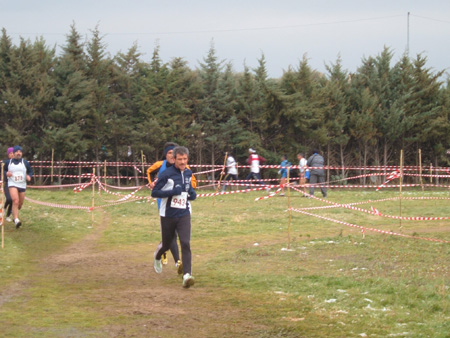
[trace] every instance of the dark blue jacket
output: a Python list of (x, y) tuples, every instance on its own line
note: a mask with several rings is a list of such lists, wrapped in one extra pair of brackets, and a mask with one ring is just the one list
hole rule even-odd
[[(159, 175), (157, 182), (152, 191), (152, 197), (157, 198), (161, 198), (160, 216), (165, 217), (182, 217), (191, 213), (191, 207), (189, 200), (196, 200), (196, 193), (191, 184), (192, 174), (192, 170), (186, 169), (182, 172), (174, 166), (171, 166)], [(181, 195), (184, 191), (188, 194), (185, 206), (182, 208), (176, 208), (171, 206), (173, 197)]]

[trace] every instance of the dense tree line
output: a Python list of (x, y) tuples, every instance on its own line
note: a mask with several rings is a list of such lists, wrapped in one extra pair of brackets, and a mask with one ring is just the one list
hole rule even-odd
[[(404, 150), (405, 164), (417, 164), (419, 148), (424, 163), (442, 166), (448, 164), (447, 151), (450, 146), (450, 88), (440, 80), (444, 72), (427, 68), (425, 56), (417, 55), (414, 60), (405, 55), (394, 64), (392, 51), (386, 46), (378, 56), (363, 58), (356, 72), (351, 74), (342, 67), (340, 58), (328, 65), (326, 75), (311, 68), (305, 56), (296, 67), (289, 66), (280, 79), (268, 78), (265, 57), (262, 53), (255, 70), (245, 66), (242, 73), (234, 73), (232, 64), (219, 59), (212, 43), (208, 53), (196, 69), (190, 69), (182, 58), (174, 58), (168, 62), (161, 60), (157, 45), (149, 62), (144, 62), (136, 45), (112, 57), (107, 53), (103, 38), (97, 28), (93, 30), (89, 41), (84, 42), (73, 24), (60, 55), (41, 38), (33, 41), (22, 39), (16, 46), (3, 28), (0, 43), (0, 115), (3, 126), (0, 131), (1, 149), (17, 144), (23, 145), (28, 159), (49, 160), (53, 148), (56, 160), (109, 161), (140, 161), (142, 152), (149, 163), (160, 159), (165, 141), (175, 141), (190, 148), (192, 163), (223, 163), (224, 151), (232, 152), (242, 164), (249, 147), (255, 148), (272, 163), (280, 163), (280, 154), (287, 154), (293, 163), (297, 152), (310, 153), (312, 148), (321, 149), (330, 165), (338, 167), (398, 164), (400, 148)], [(132, 156), (127, 155), (131, 146)]]

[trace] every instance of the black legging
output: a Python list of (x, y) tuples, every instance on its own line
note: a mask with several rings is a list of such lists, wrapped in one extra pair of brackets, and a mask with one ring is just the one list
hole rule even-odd
[(6, 180), (5, 179), (4, 192), (6, 200), (4, 206), (5, 211), (6, 209), (6, 217), (7, 217), (11, 216), (12, 210), (12, 200), (9, 192), (8, 181)]
[(187, 215), (179, 218), (161, 217), (161, 223), (162, 245), (160, 249), (156, 253), (155, 259), (160, 260), (163, 253), (170, 249), (170, 247), (176, 237), (177, 232), (180, 242), (182, 254), (183, 274), (187, 273), (191, 274), (191, 251), (190, 247), (191, 229), (191, 215), (187, 213)]
[[(176, 233), (170, 246), (170, 250), (174, 259), (175, 263), (179, 263), (178, 262), (180, 259), (178, 246), (177, 241), (177, 235)], [(158, 245), (157, 250), (158, 250), (162, 248), (162, 242)]]

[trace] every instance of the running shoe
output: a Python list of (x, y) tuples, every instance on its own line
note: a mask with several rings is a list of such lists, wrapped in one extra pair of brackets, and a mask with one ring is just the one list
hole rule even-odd
[(9, 217), (6, 217), (6, 221), (8, 222), (12, 222), (12, 221), (11, 217), (7, 216)]
[(162, 273), (162, 267), (161, 260), (157, 260), (156, 257), (156, 251), (154, 254), (154, 268), (155, 272), (159, 274)]
[(163, 253), (161, 260), (161, 261), (163, 265), (167, 265), (168, 264), (167, 253), (166, 251), (165, 253)]
[(19, 227), (23, 224), (22, 223), (17, 217), (14, 221), (15, 225), (16, 225), (16, 229), (21, 228)]
[(194, 285), (195, 281), (194, 277), (192, 276), (188, 273), (185, 273), (183, 277), (183, 282), (182, 284), (184, 288), (188, 288), (193, 285)]
[(176, 264), (178, 274), (181, 275), (183, 274), (183, 266), (181, 261), (179, 259)]

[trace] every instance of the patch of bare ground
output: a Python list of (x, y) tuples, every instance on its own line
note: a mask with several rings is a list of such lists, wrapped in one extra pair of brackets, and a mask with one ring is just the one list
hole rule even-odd
[[(7, 288), (0, 293), (0, 305), (24, 293), (26, 289), (50, 280), (64, 290), (64, 302), (83, 310), (96, 312), (96, 316), (102, 318), (102, 325), (94, 329), (59, 328), (55, 327), (37, 330), (59, 337), (178, 337), (183, 335), (197, 337), (255, 337), (266, 329), (263, 324), (257, 324), (253, 313), (244, 308), (232, 306), (223, 295), (207, 286), (202, 284), (200, 277), (191, 289), (182, 289), (181, 279), (177, 274), (174, 266), (168, 265), (160, 276), (153, 271), (152, 253), (148, 245), (148, 260), (142, 259), (142, 252), (105, 249), (97, 244), (110, 223), (109, 216), (105, 213), (101, 224), (96, 225), (92, 232), (84, 238), (61, 251), (47, 257), (41, 262), (38, 272), (30, 275), (28, 279)], [(37, 327), (30, 333), (36, 334)]]

